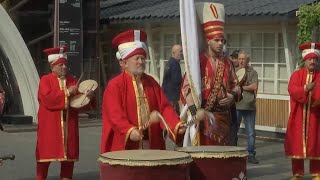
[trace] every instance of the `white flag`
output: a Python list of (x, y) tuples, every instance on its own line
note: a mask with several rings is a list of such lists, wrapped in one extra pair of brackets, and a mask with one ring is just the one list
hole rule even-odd
[[(199, 22), (196, 13), (194, 0), (180, 0), (180, 16), (181, 36), (184, 58), (185, 64), (186, 76), (190, 85), (192, 96), (196, 106), (200, 108), (201, 102), (201, 81), (199, 53), (201, 41), (199, 35)], [(196, 142), (198, 131), (198, 126), (193, 125), (189, 126), (185, 134), (183, 146), (199, 145), (199, 142)], [(186, 104), (181, 113), (180, 118), (187, 112), (187, 106)], [(188, 121), (191, 121), (191, 115), (188, 116)]]

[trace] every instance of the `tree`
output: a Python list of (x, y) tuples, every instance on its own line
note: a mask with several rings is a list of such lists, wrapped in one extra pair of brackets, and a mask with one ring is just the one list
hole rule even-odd
[[(320, 19), (320, 4), (319, 2), (309, 5), (303, 5), (299, 8), (298, 15), (299, 22), (298, 24), (298, 28), (297, 41), (298, 45), (299, 45), (305, 42), (311, 42), (312, 40), (317, 40), (320, 38), (315, 36), (316, 39), (313, 39), (313, 33), (319, 33), (314, 31), (319, 31)], [(301, 68), (303, 65), (303, 61), (301, 58), (299, 61), (299, 67)]]

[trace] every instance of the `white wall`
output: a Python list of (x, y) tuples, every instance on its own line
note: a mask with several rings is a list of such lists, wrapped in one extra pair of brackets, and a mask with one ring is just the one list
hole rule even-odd
[(6, 11), (0, 3), (0, 23), (1, 21), (0, 30), (0, 45), (2, 49), (8, 58), (15, 75), (19, 88), (22, 100), (24, 114), (27, 115), (33, 116), (33, 121), (37, 123), (37, 112), (38, 108), (37, 93), (39, 81), (39, 76), (35, 67), (34, 62), (26, 45), (21, 35), (9, 16)]

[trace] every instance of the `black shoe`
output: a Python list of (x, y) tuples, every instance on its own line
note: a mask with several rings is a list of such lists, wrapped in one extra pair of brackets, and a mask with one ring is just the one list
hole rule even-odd
[(251, 155), (249, 155), (248, 160), (249, 163), (255, 164), (259, 164), (259, 160), (257, 160), (255, 156)]

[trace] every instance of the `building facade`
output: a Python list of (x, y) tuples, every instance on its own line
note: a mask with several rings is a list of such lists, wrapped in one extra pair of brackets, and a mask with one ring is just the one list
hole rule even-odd
[[(314, 1), (281, 1), (273, 2), (256, 0), (240, 4), (235, 0), (220, 1), (220, 3), (225, 4), (226, 14), (226, 20), (225, 31), (227, 43), (227, 51), (231, 54), (233, 50), (239, 49), (244, 50), (249, 53), (251, 59), (250, 64), (258, 73), (259, 79), (259, 86), (257, 98), (257, 116), (256, 129), (260, 130), (276, 132), (285, 132), (289, 113), (289, 97), (287, 89), (289, 77), (296, 68), (296, 64), (300, 57), (296, 42), (297, 26), (298, 20), (296, 16), (296, 12), (301, 5), (311, 3)], [(179, 1), (155, 1), (153, 5), (146, 4), (140, 8), (136, 8), (145, 1), (139, 0), (134, 2), (122, 1), (119, 5), (117, 2), (106, 4), (101, 3), (101, 17), (103, 24), (102, 37), (103, 35), (101, 53), (109, 73), (108, 68), (117, 69), (118, 65), (115, 56), (115, 51), (111, 46), (111, 41), (115, 34), (128, 29), (136, 28), (146, 31), (148, 35), (148, 44), (150, 57), (147, 68), (147, 72), (155, 75), (162, 81), (165, 64), (171, 55), (171, 48), (173, 44), (181, 43), (181, 38), (179, 20)], [(184, 71), (184, 64), (181, 60), (181, 67)], [(118, 72), (113, 72), (110, 77), (114, 76)]]

